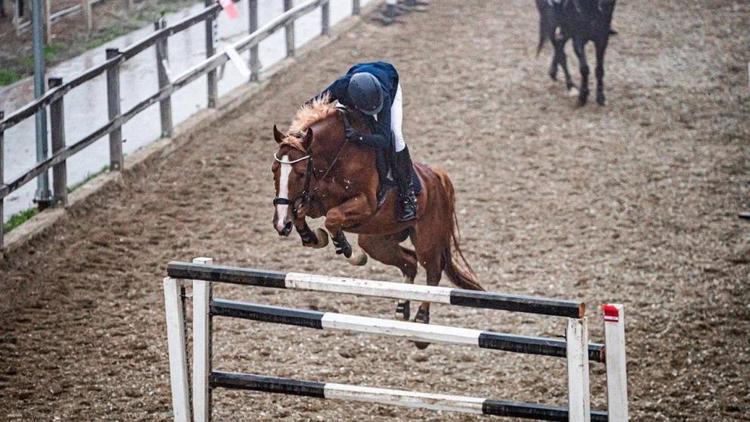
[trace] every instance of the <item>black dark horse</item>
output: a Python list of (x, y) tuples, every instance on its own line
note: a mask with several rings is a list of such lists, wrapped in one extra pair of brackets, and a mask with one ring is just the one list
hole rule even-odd
[(582, 106), (586, 104), (589, 95), (588, 80), (590, 71), (585, 54), (585, 46), (589, 41), (593, 41), (595, 46), (597, 62), (595, 70), (597, 81), (597, 104), (605, 105), (605, 100), (603, 80), (604, 74), (604, 55), (611, 35), (617, 33), (610, 28), (615, 6), (617, 0), (536, 0), (536, 4), (540, 14), (539, 39), (537, 54), (541, 51), (545, 40), (550, 40), (554, 48), (554, 54), (549, 73), (551, 78), (556, 80), (559, 66), (563, 69), (565, 75), (567, 88), (571, 91), (575, 86), (568, 71), (564, 46), (568, 39), (572, 39), (575, 53), (578, 58), (581, 77), (578, 103)]

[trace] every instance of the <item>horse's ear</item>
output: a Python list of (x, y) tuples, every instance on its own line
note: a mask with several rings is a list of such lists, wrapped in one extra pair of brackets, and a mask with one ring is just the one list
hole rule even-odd
[(305, 145), (308, 150), (311, 148), (312, 144), (313, 136), (313, 132), (312, 128), (308, 128), (304, 136), (303, 141), (303, 145)]
[(274, 136), (275, 140), (277, 143), (281, 143), (284, 140), (285, 136), (285, 135), (278, 130), (275, 124), (273, 127)]

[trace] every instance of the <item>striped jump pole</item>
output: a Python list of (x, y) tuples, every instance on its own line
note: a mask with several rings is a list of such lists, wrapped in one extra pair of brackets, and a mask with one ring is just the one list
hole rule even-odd
[[(597, 421), (627, 421), (627, 409), (624, 343), (624, 317), (621, 305), (604, 305), (606, 345), (589, 344), (585, 305), (580, 302), (467, 290), (298, 273), (287, 273), (213, 265), (209, 258), (198, 258), (191, 263), (175, 262), (168, 263), (168, 277), (164, 280), (170, 351), (170, 370), (178, 374), (171, 377), (176, 420), (190, 420), (189, 389), (183, 379), (188, 368), (183, 316), (176, 318), (169, 313), (180, 308), (175, 303), (186, 296), (179, 293), (180, 280), (193, 280), (193, 364), (192, 415), (196, 421), (210, 421), (211, 388), (228, 388), (397, 405), (419, 408), (546, 420)], [(213, 371), (211, 367), (211, 321), (214, 316), (235, 318), (321, 329), (333, 329), (392, 336), (423, 342), (457, 344), (504, 351), (567, 358), (569, 402), (567, 408), (536, 404), (325, 383), (302, 381), (258, 375)], [(212, 298), (211, 287), (214, 282), (285, 289), (326, 292), (443, 303), (452, 305), (530, 313), (568, 318), (565, 340), (523, 336), (470, 329), (270, 306)], [(607, 363), (609, 413), (590, 410), (589, 385), (589, 360)]]
[[(569, 414), (567, 409), (559, 407), (529, 403), (440, 394), (434, 394), (400, 390), (376, 388), (343, 384), (314, 382), (250, 374), (222, 372), (213, 372), (210, 381), (212, 388), (221, 388), (247, 390), (337, 400), (365, 402), (438, 411), (445, 411), (556, 421), (569, 421)], [(604, 422), (608, 421), (606, 412), (592, 412), (591, 421)]]
[[(327, 312), (303, 310), (217, 299), (211, 302), (210, 309), (211, 316), (221, 316), (319, 329), (327, 329), (346, 330), (361, 333), (376, 334), (400, 337), (415, 341), (449, 344), (459, 344), (518, 353), (560, 357), (567, 357), (567, 341), (537, 337), (531, 337), (462, 328), (359, 316)], [(604, 344), (588, 344), (588, 359), (604, 363)]]
[(167, 267), (167, 275), (172, 278), (197, 280), (273, 288), (339, 293), (407, 300), (424, 301), (470, 307), (573, 318), (583, 318), (586, 305), (582, 302), (515, 295), (441, 287), (388, 282), (290, 272), (286, 273), (254, 269), (181, 262), (170, 262)]

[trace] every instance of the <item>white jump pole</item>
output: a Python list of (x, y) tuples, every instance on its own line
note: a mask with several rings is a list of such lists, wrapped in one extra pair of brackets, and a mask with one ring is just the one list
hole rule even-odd
[[(210, 350), (211, 332), (209, 310), (209, 306), (211, 298), (211, 282), (200, 280), (193, 280), (193, 392), (193, 413), (196, 422), (206, 422), (210, 420), (210, 403), (209, 376), (211, 371), (210, 362)], [(213, 263), (212, 258), (201, 257), (193, 259), (192, 263), (209, 265)]]
[(627, 386), (626, 365), (624, 308), (622, 304), (606, 304), (602, 306), (604, 316), (607, 383), (609, 421), (618, 422), (628, 422)]
[(187, 422), (191, 421), (187, 360), (184, 317), (182, 302), (182, 281), (166, 277), (163, 282), (165, 299), (165, 306), (171, 385), (174, 418), (175, 422)]
[(569, 398), (569, 420), (572, 422), (590, 422), (591, 418), (589, 387), (588, 331), (586, 318), (577, 319), (569, 318), (566, 332), (567, 354), (568, 386)]

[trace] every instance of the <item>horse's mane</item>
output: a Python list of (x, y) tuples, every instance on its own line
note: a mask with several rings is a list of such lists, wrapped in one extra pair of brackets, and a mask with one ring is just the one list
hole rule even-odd
[(313, 124), (326, 118), (337, 111), (335, 103), (330, 100), (330, 97), (327, 92), (325, 95), (299, 108), (294, 119), (289, 128), (288, 134), (300, 134), (305, 132)]

